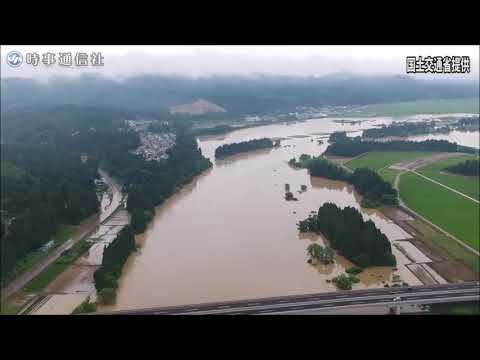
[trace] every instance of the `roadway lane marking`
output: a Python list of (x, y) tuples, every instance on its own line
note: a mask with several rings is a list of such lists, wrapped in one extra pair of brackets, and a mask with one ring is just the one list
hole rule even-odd
[(230, 308), (232, 306), (230, 305), (222, 305), (224, 306), (220, 306), (217, 308), (222, 308), (222, 309), (226, 308)]

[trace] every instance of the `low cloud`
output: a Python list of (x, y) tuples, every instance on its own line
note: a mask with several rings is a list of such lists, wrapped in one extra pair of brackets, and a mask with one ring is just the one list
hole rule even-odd
[[(419, 55), (418, 48), (394, 47), (374, 47), (370, 53), (362, 47), (344, 47), (338, 50), (331, 47), (315, 47), (309, 54), (308, 47), (285, 47), (283, 51), (281, 47), (251, 47), (239, 48), (239, 51), (226, 51), (220, 47), (203, 49), (196, 47), (194, 51), (187, 52), (173, 51), (162, 53), (162, 47), (142, 48), (125, 48), (105, 47), (101, 48), (105, 58), (103, 67), (62, 67), (57, 64), (47, 67), (41, 63), (36, 67), (23, 63), (19, 68), (12, 68), (6, 65), (5, 55), (15, 46), (2, 47), (1, 58), (1, 77), (27, 77), (46, 80), (54, 76), (77, 76), (84, 72), (99, 73), (109, 78), (120, 79), (142, 74), (177, 75), (192, 77), (219, 75), (234, 75), (247, 76), (256, 74), (298, 76), (322, 76), (334, 73), (346, 73), (364, 75), (406, 75), (406, 56), (425, 55), (439, 56), (448, 55), (471, 56), (471, 72), (467, 74), (440, 74), (430, 75), (412, 74), (417, 78), (455, 79), (479, 79), (478, 56), (473, 55), (478, 52), (478, 47), (461, 48), (461, 53), (452, 54), (450, 49), (435, 48)], [(23, 51), (27, 52), (28, 47), (21, 47)]]

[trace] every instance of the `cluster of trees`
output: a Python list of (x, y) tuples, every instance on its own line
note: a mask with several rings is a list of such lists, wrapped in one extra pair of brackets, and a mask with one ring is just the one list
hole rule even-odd
[(342, 132), (334, 132), (329, 136), (329, 140), (327, 140), (331, 143), (348, 140), (348, 139), (347, 135), (345, 131), (340, 131)]
[(381, 138), (393, 136), (406, 137), (404, 136), (423, 134), (430, 133), (434, 131), (435, 127), (435, 121), (426, 121), (424, 122), (408, 122), (392, 123), (391, 125), (383, 126), (379, 128), (375, 128), (367, 129), (363, 131), (362, 137), (367, 138)]
[(59, 151), (56, 147), (44, 145), (1, 144), (1, 221), (0, 246), (1, 272), (4, 276), (13, 268), (17, 261), (28, 253), (37, 249), (52, 239), (59, 225), (64, 224), (76, 225), (85, 218), (97, 212), (99, 208), (99, 201), (96, 194), (94, 180), (98, 176), (97, 170), (98, 164), (95, 159), (89, 159), (85, 163), (81, 161), (80, 157), (71, 153)]
[(135, 250), (136, 246), (135, 241), (134, 234), (130, 226), (125, 226), (117, 235), (113, 241), (104, 249), (102, 263), (99, 269), (95, 271), (94, 276), (95, 285), (100, 302), (108, 304), (114, 302), (115, 298), (111, 293), (115, 294), (118, 285), (117, 281), (121, 274), (123, 266), (131, 252)]
[(312, 243), (314, 244), (310, 244), (307, 248), (307, 252), (311, 259), (314, 259), (320, 262), (325, 264), (329, 264), (334, 262), (334, 252), (332, 248), (328, 247), (329, 246), (324, 247), (316, 243)]
[(465, 118), (460, 118), (456, 124), (454, 124), (454, 128), (458, 130), (466, 130), (464, 131), (473, 130), (479, 130), (480, 122), (480, 117), (469, 117)]
[(136, 118), (134, 114), (124, 110), (102, 107), (82, 107), (71, 105), (61, 105), (63, 106), (34, 108), (20, 111), (10, 111), (2, 116), (1, 129), (3, 143), (9, 143), (39, 145), (47, 145), (56, 147), (58, 151), (63, 151), (71, 153), (98, 155), (107, 152), (116, 152), (134, 148), (141, 144), (137, 133), (125, 129), (124, 119)]
[(345, 181), (353, 185), (358, 193), (363, 194), (362, 206), (367, 207), (376, 207), (382, 205), (393, 205), (397, 204), (397, 191), (387, 182), (373, 170), (366, 168), (358, 168), (352, 174), (339, 166), (321, 156), (310, 158), (304, 158), (303, 162), (291, 162), (297, 166), (302, 166), (302, 164), (307, 164), (306, 166), (309, 170), (311, 176), (317, 176), (335, 180)]
[(463, 146), (444, 140), (429, 140), (414, 142), (416, 141), (388, 141), (384, 142), (378, 141), (362, 141), (356, 138), (352, 139), (349, 139), (331, 144), (326, 150), (326, 154), (349, 157), (356, 156), (369, 151), (427, 151), (450, 152), (459, 152), (476, 153), (478, 150), (468, 147)]
[(360, 267), (356, 266), (352, 266), (352, 267), (346, 269), (345, 271), (347, 274), (356, 275), (362, 272), (364, 270)]
[(314, 157), (308, 164), (308, 168), (311, 176), (315, 176), (327, 178), (332, 180), (349, 181), (350, 175), (346, 170), (323, 157)]
[(301, 154), (303, 155), (300, 155), (298, 162), (295, 157), (290, 159), (288, 163), (290, 165), (295, 167), (304, 168), (308, 168), (310, 163), (315, 157), (312, 158), (310, 155), (306, 154)]
[[(33, 107), (21, 110), (12, 110), (2, 114), (2, 168), (1, 255), (2, 274), (7, 274), (20, 258), (50, 240), (59, 224), (76, 224), (99, 210), (99, 203), (95, 190), (94, 180), (98, 175), (99, 164), (124, 183), (128, 198), (128, 209), (132, 215), (132, 225), (135, 232), (143, 232), (156, 207), (180, 186), (202, 171), (211, 166), (211, 162), (203, 157), (193, 136), (188, 134), (189, 124), (161, 122), (156, 131), (168, 131), (177, 133), (176, 145), (169, 150), (169, 159), (159, 162), (147, 162), (141, 157), (130, 152), (140, 145), (138, 133), (128, 129), (123, 119), (135, 118), (134, 114), (124, 110), (102, 107), (85, 107), (72, 105)], [(81, 154), (89, 156), (86, 162), (81, 162)]]
[(344, 290), (351, 290), (354, 283), (358, 283), (360, 280), (356, 277), (350, 274), (342, 274), (332, 279), (332, 281), (339, 289)]
[(375, 207), (383, 205), (395, 205), (398, 203), (397, 190), (393, 188), (391, 184), (383, 179), (378, 173), (368, 168), (357, 168), (349, 177), (348, 182), (352, 184), (357, 192), (363, 195), (362, 206), (367, 207)]
[(447, 167), (446, 170), (450, 172), (462, 175), (473, 176), (479, 176), (480, 174), (480, 161), (478, 160), (466, 160), (466, 161)]
[(94, 303), (90, 302), (90, 298), (89, 296), (86, 300), (76, 307), (72, 313), (73, 314), (92, 313), (96, 311), (97, 307), (96, 303)]
[(205, 128), (200, 128), (192, 130), (192, 134), (196, 136), (207, 135), (215, 135), (224, 134), (229, 132), (235, 129), (235, 128), (229, 125), (216, 125), (216, 126)]
[(260, 139), (256, 139), (248, 141), (241, 142), (239, 143), (225, 144), (219, 147), (215, 151), (215, 158), (222, 158), (233, 155), (238, 153), (267, 148), (273, 148), (274, 144), (272, 140), (268, 138), (264, 138)]
[(363, 268), (371, 266), (395, 266), (396, 260), (392, 253), (390, 243), (386, 236), (379, 230), (371, 220), (365, 221), (359, 211), (352, 207), (345, 207), (343, 210), (332, 203), (325, 203), (319, 210), (316, 215), (311, 215), (306, 219), (299, 222), (298, 227), (301, 232), (305, 232), (310, 231), (320, 233), (328, 239), (332, 247), (355, 264)]
[(132, 216), (131, 225), (135, 233), (140, 233), (144, 231), (148, 222), (155, 212), (155, 207), (161, 204), (181, 186), (189, 181), (195, 176), (212, 166), (211, 161), (203, 156), (193, 136), (183, 131), (178, 131), (175, 146), (168, 150), (168, 159), (160, 162), (146, 162), (141, 157), (127, 153), (112, 154), (106, 168), (113, 174), (124, 180), (127, 194), (127, 208)]
[[(99, 201), (96, 193), (94, 180), (98, 177), (98, 165), (110, 153), (125, 152), (139, 145), (139, 139), (136, 133), (125, 130), (123, 119), (128, 118), (132, 115), (123, 110), (101, 107), (82, 107), (71, 105), (60, 106), (32, 106), (2, 111), (1, 132), (1, 190), (2, 194), (1, 201), (2, 208), (1, 219), (1, 269), (2, 277), (8, 273), (22, 257), (51, 240), (59, 224), (75, 225), (99, 210)], [(90, 155), (83, 162), (81, 156), (86, 154)]]
[[(205, 128), (196, 128), (191, 130), (191, 134), (195, 136), (208, 135), (214, 135), (225, 134), (229, 132), (242, 129), (270, 124), (274, 121), (262, 120), (263, 121), (258, 121), (244, 125), (232, 126), (234, 125), (225, 125), (223, 124)], [(222, 123), (225, 121), (222, 117)], [(277, 117), (281, 119), (281, 116)], [(202, 116), (202, 122), (204, 119)], [(194, 122), (191, 123), (194, 124)]]

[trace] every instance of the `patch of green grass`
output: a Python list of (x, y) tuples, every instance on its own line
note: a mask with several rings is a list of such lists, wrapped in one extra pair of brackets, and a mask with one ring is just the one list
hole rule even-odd
[(68, 250), (54, 262), (38, 275), (28, 283), (25, 289), (26, 293), (37, 293), (43, 290), (52, 281), (57, 277), (71, 264), (81, 255), (88, 250), (91, 245), (86, 240), (82, 240)]
[(73, 314), (91, 313), (95, 312), (97, 308), (97, 304), (95, 303), (90, 303), (90, 297), (87, 298), (87, 299), (78, 306), (76, 307), (72, 313)]
[(9, 303), (5, 302), (0, 304), (0, 315), (15, 315), (20, 311), (20, 307), (18, 306), (13, 305)]
[(375, 171), (391, 165), (401, 161), (413, 159), (434, 154), (434, 152), (410, 151), (372, 151), (364, 154), (359, 157), (345, 163), (345, 165), (353, 170), (358, 168), (365, 167), (369, 168)]
[(477, 250), (479, 249), (479, 204), (463, 197), (449, 190), (431, 182), (412, 173), (403, 173), (401, 177), (399, 185), (400, 189), (400, 196), (407, 206), (420, 214), (424, 217), (472, 247)]
[(52, 281), (58, 276), (67, 268), (68, 264), (61, 264), (54, 262), (36, 277), (27, 285), (25, 289), (27, 293), (37, 293), (41, 291)]
[(429, 225), (418, 219), (408, 221), (408, 223), (422, 234), (421, 238), (426, 242), (430, 242), (433, 246), (437, 246), (445, 251), (454, 259), (462, 260), (466, 265), (476, 272), (480, 272), (480, 257), (474, 254), (443, 233), (440, 233)]
[(435, 243), (439, 246), (447, 251), (454, 258), (462, 261), (475, 272), (479, 272), (480, 266), (480, 257), (469, 251), (456, 242), (454, 240), (443, 234), (437, 234), (430, 237), (431, 241)]
[(60, 225), (57, 230), (53, 237), (56, 246), (57, 246), (63, 243), (72, 237), (75, 231), (71, 226), (61, 225)]
[(388, 182), (393, 186), (394, 184), (395, 179), (399, 171), (400, 170), (395, 170), (387, 168), (384, 168), (380, 170), (379, 169), (378, 173), (384, 180)]
[(45, 253), (38, 251), (30, 253), (25, 256), (20, 260), (19, 260), (11, 271), (3, 277), (1, 283), (2, 287), (15, 278), (31, 268), (36, 264), (43, 258), (44, 258), (47, 253)]
[(338, 114), (340, 116), (364, 117), (367, 116), (404, 116), (418, 114), (437, 114), (460, 113), (466, 113), (479, 114), (479, 105), (478, 98), (461, 98), (459, 99), (447, 99), (425, 100), (377, 104), (370, 105), (359, 107), (355, 107), (353, 110)]
[(458, 175), (446, 172), (446, 168), (452, 165), (471, 159), (476, 159), (477, 157), (473, 155), (465, 155), (457, 157), (451, 158), (441, 161), (435, 163), (422, 168), (416, 171), (428, 177), (467, 195), (478, 200), (480, 197), (480, 182), (478, 177), (470, 177)]

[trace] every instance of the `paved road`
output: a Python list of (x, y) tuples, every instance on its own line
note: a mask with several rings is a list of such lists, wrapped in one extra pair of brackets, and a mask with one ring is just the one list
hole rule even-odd
[[(385, 288), (324, 293), (259, 299), (203, 304), (157, 308), (140, 309), (98, 313), (96, 314), (127, 315), (203, 315), (217, 314), (221, 315), (280, 314), (319, 313), (323, 310), (360, 306), (392, 306), (404, 304), (425, 304), (439, 302), (468, 301), (480, 301), (480, 286), (478, 282), (468, 282), (470, 283), (447, 284), (440, 284), (428, 286)], [(394, 301), (394, 297), (400, 297), (400, 300)]]
[[(56, 248), (49, 254), (36, 264), (28, 271), (20, 275), (1, 290), (1, 302), (18, 292), (39, 274), (60, 257), (63, 252), (69, 249), (77, 243), (94, 232), (98, 226), (107, 221), (110, 217), (114, 215), (121, 206), (123, 202), (119, 201), (115, 207), (111, 207), (106, 213), (101, 214), (101, 220), (95, 221), (88, 225), (86, 229), (81, 233), (75, 235)], [(120, 191), (121, 191), (117, 184), (112, 181), (110, 177), (106, 176), (103, 176), (115, 192), (120, 192), (120, 197), (122, 196)], [(106, 174), (102, 171), (101, 171), (102, 176)]]

